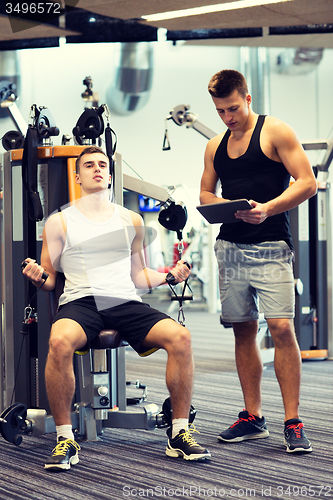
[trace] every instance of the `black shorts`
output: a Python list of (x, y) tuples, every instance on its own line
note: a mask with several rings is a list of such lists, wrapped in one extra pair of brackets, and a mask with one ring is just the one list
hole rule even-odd
[(60, 319), (71, 319), (79, 323), (85, 332), (88, 340), (88, 344), (104, 329), (114, 329), (118, 331), (122, 338), (129, 343), (138, 354), (145, 354), (147, 348), (141, 348), (142, 343), (151, 328), (159, 321), (165, 319), (170, 319), (169, 316), (151, 307), (145, 303), (137, 301), (129, 301), (107, 309), (98, 310), (95, 303), (94, 297), (90, 296), (69, 302), (59, 307), (59, 310), (53, 321), (53, 323)]

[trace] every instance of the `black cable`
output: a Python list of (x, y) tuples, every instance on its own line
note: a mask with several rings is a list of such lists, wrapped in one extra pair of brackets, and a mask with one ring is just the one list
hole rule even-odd
[(27, 307), (31, 307), (30, 303), (31, 303), (36, 296), (37, 294), (41, 289), (45, 283), (47, 278), (45, 279), (44, 280), (42, 284), (39, 288), (38, 287), (35, 293), (34, 293), (32, 297), (29, 301), (29, 303)]
[[(25, 334), (21, 332), (23, 336), (21, 344), (20, 350), (17, 367), (15, 376), (13, 389), (11, 399), (10, 406), (12, 405), (15, 391), (16, 387), (17, 380), (20, 364), (23, 349), (24, 339), (26, 335), (27, 334)], [(45, 279), (42, 284), (36, 291), (33, 295), (31, 299), (30, 298), (29, 303), (26, 307), (25, 310), (29, 308), (31, 309), (28, 320), (30, 317), (31, 313), (33, 309), (30, 304), (44, 285), (46, 281), (46, 279)], [(28, 323), (25, 323), (26, 319), (26, 317), (23, 322), (23, 323), (28, 325)]]
[(12, 406), (13, 402), (14, 395), (16, 387), (16, 385), (18, 374), (21, 358), (23, 347), (25, 336), (22, 336), (22, 340), (21, 345), (18, 362), (17, 368), (15, 376), (14, 385), (11, 398), (10, 406)]
[(184, 295), (186, 287), (187, 286), (193, 295), (193, 292), (191, 288), (188, 283), (188, 278), (186, 278), (186, 280), (184, 282), (184, 286), (182, 291), (182, 295), (180, 296), (178, 296), (173, 287), (167, 280), (169, 287), (174, 294), (177, 299), (180, 303), (180, 301), (182, 302), (184, 298)]

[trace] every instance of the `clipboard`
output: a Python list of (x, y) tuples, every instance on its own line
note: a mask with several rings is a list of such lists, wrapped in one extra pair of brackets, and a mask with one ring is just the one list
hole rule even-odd
[(221, 223), (233, 223), (241, 221), (235, 218), (234, 213), (239, 210), (245, 210), (253, 208), (247, 199), (239, 199), (237, 200), (227, 201), (218, 203), (210, 204), (200, 205), (196, 207), (197, 209), (202, 215), (210, 224)]

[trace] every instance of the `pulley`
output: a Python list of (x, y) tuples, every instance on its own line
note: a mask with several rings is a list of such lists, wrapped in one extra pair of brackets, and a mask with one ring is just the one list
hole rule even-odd
[(36, 124), (35, 124), (38, 134), (38, 138), (43, 140), (48, 138), (52, 136), (58, 136), (60, 131), (58, 127), (55, 126), (55, 122), (48, 108), (41, 106), (38, 111), (36, 108)]
[(174, 201), (168, 200), (165, 205), (162, 206), (159, 215), (158, 220), (161, 225), (168, 230), (176, 231), (178, 239), (182, 241), (182, 231), (186, 224), (187, 220), (187, 211), (185, 205), (181, 202), (176, 204)]
[(5, 440), (16, 445), (20, 445), (23, 439), (21, 434), (29, 433), (31, 422), (27, 422), (27, 406), (21, 403), (15, 403), (1, 413), (0, 418), (0, 432)]
[(101, 136), (104, 130), (104, 124), (103, 120), (102, 115), (104, 111), (104, 106), (100, 106), (99, 108), (86, 108), (79, 118), (76, 125), (73, 129), (73, 134), (76, 140), (79, 145), (83, 145), (85, 140), (89, 140), (94, 141)]
[(21, 132), (17, 131), (9, 131), (3, 136), (2, 141), (2, 145), (6, 151), (17, 149), (22, 149), (24, 145), (24, 137)]

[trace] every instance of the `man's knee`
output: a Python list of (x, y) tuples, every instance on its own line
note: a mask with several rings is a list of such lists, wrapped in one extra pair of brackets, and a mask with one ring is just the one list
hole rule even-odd
[(189, 330), (183, 326), (179, 325), (177, 331), (178, 342), (179, 342), (186, 345), (191, 345), (191, 334)]
[(243, 322), (237, 323), (233, 323), (232, 325), (236, 341), (237, 342), (247, 342), (255, 340), (258, 332), (259, 327), (257, 319), (252, 321)]
[(183, 326), (181, 325), (177, 325), (177, 329), (176, 327), (174, 334), (170, 337), (171, 348), (176, 351), (179, 352), (191, 352), (192, 349), (191, 344), (191, 334), (189, 330)]
[(268, 319), (267, 322), (269, 329), (275, 345), (277, 347), (280, 345), (285, 346), (289, 344), (294, 344), (296, 341), (295, 331), (294, 329), (293, 320), (285, 318), (281, 319)]
[(84, 346), (87, 342), (87, 338), (81, 326), (73, 320), (61, 319), (52, 324), (49, 342), (49, 353), (55, 356), (72, 356), (75, 351), (76, 350)]
[(77, 345), (81, 342), (78, 341), (79, 336), (73, 331), (72, 325), (64, 322), (60, 325), (61, 324), (57, 322), (52, 326), (51, 330), (49, 342), (49, 354), (50, 354), (58, 358), (72, 356), (75, 350), (80, 346)]
[(74, 351), (73, 347), (71, 343), (66, 335), (66, 331), (51, 330), (49, 342), (49, 355), (58, 358), (65, 357), (73, 355)]
[(181, 325), (170, 319), (166, 319), (159, 322), (152, 328), (145, 339), (144, 344), (147, 347), (157, 347), (165, 349), (169, 354), (174, 353), (176, 354), (181, 353), (192, 352), (191, 341), (191, 335), (188, 329)]

